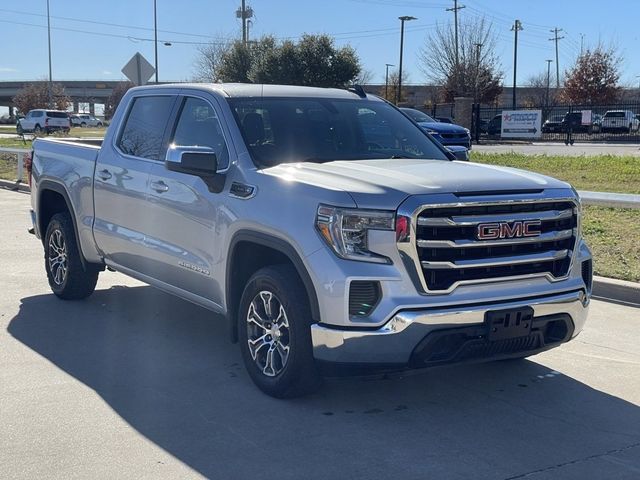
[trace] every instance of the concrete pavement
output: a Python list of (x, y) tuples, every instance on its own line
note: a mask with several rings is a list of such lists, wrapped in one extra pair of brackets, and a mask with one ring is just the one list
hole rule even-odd
[(567, 146), (563, 143), (543, 142), (538, 143), (513, 145), (507, 144), (489, 144), (473, 145), (473, 151), (483, 153), (517, 153), (529, 155), (544, 155), (581, 156), (606, 155), (625, 156), (640, 156), (640, 145), (636, 144), (616, 144), (594, 143), (576, 143), (572, 146)]
[(594, 300), (586, 330), (573, 342), (528, 360), (436, 369), (424, 373), (386, 378), (330, 380), (316, 396), (280, 402), (260, 394), (244, 371), (237, 346), (228, 343), (221, 322), (209, 312), (116, 273), (102, 273), (97, 292), (84, 302), (64, 302), (51, 295), (44, 275), (41, 244), (27, 233), (29, 196), (0, 190), (0, 449), (0, 478), (88, 478), (361, 479), (573, 479), (596, 478), (638, 479), (640, 467), (640, 310)]

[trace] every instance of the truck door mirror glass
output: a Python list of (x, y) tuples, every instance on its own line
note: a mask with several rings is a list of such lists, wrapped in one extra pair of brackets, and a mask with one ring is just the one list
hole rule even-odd
[(467, 148), (463, 146), (447, 146), (446, 148), (453, 154), (456, 160), (467, 161), (469, 160), (469, 153)]
[(168, 170), (198, 176), (213, 177), (217, 172), (218, 167), (216, 155), (212, 148), (197, 146), (177, 146), (173, 145), (168, 148), (165, 160), (165, 165)]

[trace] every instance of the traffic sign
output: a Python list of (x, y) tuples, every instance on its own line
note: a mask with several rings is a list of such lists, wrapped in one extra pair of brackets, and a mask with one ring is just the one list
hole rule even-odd
[(121, 70), (124, 75), (132, 82), (136, 85), (145, 85), (155, 72), (155, 69), (138, 51)]

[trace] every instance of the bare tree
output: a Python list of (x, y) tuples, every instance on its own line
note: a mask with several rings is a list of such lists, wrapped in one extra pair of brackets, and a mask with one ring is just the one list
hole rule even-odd
[[(12, 102), (21, 113), (25, 114), (30, 110), (40, 108), (47, 108), (49, 103), (48, 86), (46, 81), (39, 81), (41, 82), (27, 84), (13, 97)], [(53, 108), (61, 110), (66, 110), (71, 102), (71, 99), (67, 96), (63, 84), (53, 83), (51, 89)]]
[(455, 33), (453, 25), (438, 25), (433, 33), (426, 37), (424, 45), (419, 52), (419, 67), (430, 82), (444, 86), (446, 100), (450, 101), (457, 96), (472, 96), (477, 102), (492, 103), (500, 94), (502, 90), (501, 82), (502, 74), (500, 63), (496, 54), (497, 36), (493, 31), (492, 24), (483, 17), (470, 19), (459, 25), (458, 33), (459, 55), (456, 63)]
[(354, 80), (354, 83), (358, 85), (365, 85), (370, 84), (374, 76), (374, 74), (371, 70), (365, 69), (363, 68), (358, 75)]
[[(541, 106), (547, 104), (547, 72), (540, 72), (540, 73), (529, 76), (525, 83), (528, 90), (523, 99), (526, 106)], [(549, 96), (549, 104), (553, 104), (554, 98), (550, 91)]]
[(199, 82), (218, 82), (220, 79), (220, 67), (224, 57), (230, 50), (232, 42), (214, 42), (198, 47), (198, 55), (194, 63), (194, 81)]
[[(399, 81), (399, 70), (395, 69), (389, 73), (388, 82), (388, 88), (385, 89), (385, 86), (383, 86), (380, 92), (380, 96), (391, 102), (395, 103)], [(409, 84), (409, 74), (405, 71), (403, 71), (402, 78), (402, 82), (403, 86)], [(401, 103), (406, 101), (405, 93), (406, 91), (403, 87), (402, 93), (402, 97), (400, 100)]]

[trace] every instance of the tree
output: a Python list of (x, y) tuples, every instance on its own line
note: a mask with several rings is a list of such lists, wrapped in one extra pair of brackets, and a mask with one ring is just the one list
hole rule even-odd
[[(40, 82), (27, 84), (13, 97), (12, 102), (19, 111), (24, 114), (33, 109), (44, 108), (49, 108), (48, 81), (38, 81)], [(55, 83), (52, 86), (52, 108), (60, 110), (66, 110), (71, 102), (71, 99), (67, 96), (63, 85)]]
[(201, 49), (196, 64), (196, 78), (202, 80), (228, 82), (284, 84), (326, 87), (345, 87), (354, 81), (361, 72), (359, 60), (354, 50), (350, 47), (335, 48), (333, 39), (326, 35), (304, 35), (300, 41), (296, 43), (289, 40), (281, 41), (271, 36), (266, 36), (257, 41), (247, 44), (237, 41), (227, 45), (213, 44)]
[(473, 97), (477, 102), (491, 103), (502, 93), (500, 64), (496, 54), (497, 36), (493, 31), (492, 24), (487, 22), (484, 17), (470, 20), (459, 25), (458, 34), (459, 54), (456, 68), (455, 39), (455, 33), (453, 25), (438, 25), (433, 33), (426, 37), (424, 45), (419, 52), (419, 66), (430, 82), (443, 86), (446, 101), (452, 101), (455, 96), (464, 96)]
[[(529, 76), (525, 83), (528, 90), (523, 99), (525, 105), (529, 107), (547, 105), (547, 89), (548, 83), (547, 72), (545, 71)], [(553, 92), (549, 88), (549, 96), (548, 101), (549, 105), (553, 105), (555, 100)]]
[[(399, 80), (399, 70), (397, 69), (390, 72), (388, 78), (388, 88), (382, 87), (379, 93), (381, 97), (395, 104)], [(405, 71), (403, 71), (402, 78), (403, 89), (402, 92), (402, 96), (400, 100), (401, 103), (406, 101), (405, 93), (406, 91), (404, 87), (409, 81), (409, 74)], [(387, 90), (387, 94), (385, 96), (385, 90)]]
[(117, 108), (121, 100), (128, 90), (135, 85), (131, 82), (120, 82), (114, 86), (111, 94), (107, 100), (105, 104), (104, 111), (105, 118), (109, 119), (114, 115)]
[(567, 70), (565, 84), (562, 94), (563, 100), (574, 103), (592, 105), (614, 103), (618, 98), (622, 89), (618, 84), (620, 77), (620, 68), (622, 61), (622, 57), (617, 51), (615, 47), (606, 48), (600, 44), (593, 50), (587, 49), (584, 54), (578, 57), (573, 67)]

